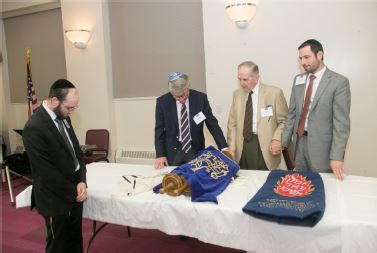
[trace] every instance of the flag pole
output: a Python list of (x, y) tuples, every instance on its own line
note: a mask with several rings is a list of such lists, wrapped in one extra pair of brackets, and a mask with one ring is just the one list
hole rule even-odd
[(27, 72), (27, 88), (28, 108), (28, 117), (30, 118), (35, 111), (36, 113), (37, 105), (37, 98), (33, 83), (31, 74), (30, 57), (30, 50), (28, 47), (26, 50), (26, 54)]

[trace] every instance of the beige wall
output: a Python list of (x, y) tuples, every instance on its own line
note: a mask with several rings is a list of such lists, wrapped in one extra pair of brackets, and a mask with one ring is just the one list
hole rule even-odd
[(3, 12), (13, 11), (16, 10), (28, 8), (43, 4), (50, 3), (56, 3), (60, 1), (58, 0), (37, 0), (39, 1), (33, 0), (28, 1), (22, 0), (24, 1), (18, 0), (20, 1), (8, 0), (3, 0), (1, 5), (1, 9), (0, 10)]
[[(237, 88), (236, 69), (237, 64), (245, 60), (253, 60), (259, 64), (262, 81), (282, 87), (288, 101), (293, 77), (300, 71), (297, 59), (297, 48), (300, 43), (309, 38), (316, 38), (322, 42), (325, 52), (325, 63), (332, 69), (350, 78), (352, 95), (351, 118), (351, 134), (346, 154), (346, 168), (349, 173), (357, 175), (377, 176), (377, 171), (372, 160), (374, 147), (374, 133), (377, 129), (377, 119), (371, 114), (377, 106), (377, 89), (372, 74), (376, 72), (374, 61), (377, 57), (374, 43), (377, 38), (377, 30), (373, 27), (377, 20), (377, 1), (304, 1), (286, 0), (282, 1), (266, 0), (260, 1), (256, 16), (247, 29), (238, 29), (227, 17), (225, 11), (225, 1), (207, 0), (203, 2), (203, 12), (207, 91), (214, 113), (218, 117), (223, 130), (226, 131), (226, 124), (233, 90)], [(99, 127), (110, 128), (113, 151), (118, 147), (126, 147), (133, 149), (153, 150), (154, 109), (155, 99), (112, 100), (111, 64), (109, 60), (108, 31), (106, 12), (106, 5), (96, 1), (80, 3), (62, 1), (63, 29), (79, 26), (93, 30), (93, 36), (86, 50), (78, 50), (65, 40), (65, 46), (68, 78), (74, 81), (81, 90), (81, 98), (80, 107), (73, 120), (80, 141), (84, 141), (85, 129)], [(11, 126), (24, 122), (25, 113), (16, 104), (7, 108), (18, 114), (13, 114), (17, 120), (10, 122)]]
[(23, 126), (26, 121), (27, 110), (26, 104), (11, 104), (10, 97), (9, 81), (7, 61), (7, 54), (5, 49), (6, 43), (4, 37), (3, 23), (1, 19), (0, 25), (1, 27), (1, 49), (3, 57), (3, 61), (4, 62), (0, 63), (1, 77), (0, 82), (1, 94), (0, 99), (1, 97), (1, 131), (5, 142), (7, 146), (7, 154), (11, 151), (16, 150), (17, 146), (22, 145), (22, 141), (19, 135), (11, 129), (16, 129), (23, 128)]
[(26, 52), (30, 48), (31, 69), (31, 73), (37, 98), (47, 97), (50, 85), (58, 78), (62, 78), (66, 77), (66, 67), (64, 45), (64, 34), (62, 24), (61, 8), (56, 8), (45, 11), (4, 19), (5, 40), (7, 45), (8, 64), (11, 98), (12, 103), (24, 103), (28, 100), (25, 95), (27, 74), (25, 70)]

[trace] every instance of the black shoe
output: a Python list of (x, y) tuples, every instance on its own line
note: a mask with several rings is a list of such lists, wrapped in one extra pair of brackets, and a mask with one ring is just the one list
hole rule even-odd
[(190, 238), (188, 236), (180, 235), (177, 237), (181, 240), (186, 240)]

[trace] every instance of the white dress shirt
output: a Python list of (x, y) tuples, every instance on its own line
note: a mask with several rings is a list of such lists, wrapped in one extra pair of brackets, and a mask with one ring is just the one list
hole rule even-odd
[[(258, 82), (254, 88), (252, 90), (253, 92), (251, 96), (252, 98), (253, 113), (252, 126), (252, 130), (253, 134), (257, 134), (257, 124), (258, 102), (259, 89), (260, 85), (259, 84), (259, 80)], [(248, 94), (250, 93), (245, 93), (245, 108), (248, 98)]]
[[(54, 120), (58, 117), (57, 116), (46, 104), (46, 101), (43, 101), (42, 105), (49, 115), (57, 128), (60, 134), (59, 126), (57, 122)], [(72, 141), (71, 142), (70, 136), (67, 131), (65, 124), (66, 124), (65, 120), (63, 120), (63, 127), (67, 137), (72, 147), (74, 154), (75, 152)], [(80, 165), (79, 162), (75, 170), (76, 171), (78, 171), (80, 169)]]
[[(312, 93), (310, 99), (309, 108), (307, 116), (305, 122), (305, 131), (307, 131), (308, 118), (310, 113), (311, 106), (315, 96), (319, 84), (326, 69), (327, 69), (325, 65), (321, 70), (316, 73), (314, 73), (315, 77), (316, 77), (313, 82)], [(306, 94), (308, 86), (309, 86), (310, 79), (309, 76), (311, 75), (308, 75), (305, 91), (304, 98), (305, 99)]]

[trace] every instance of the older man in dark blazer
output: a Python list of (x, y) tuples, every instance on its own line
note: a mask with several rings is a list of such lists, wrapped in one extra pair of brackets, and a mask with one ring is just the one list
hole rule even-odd
[(32, 200), (32, 208), (35, 207), (45, 220), (47, 235), (46, 252), (56, 252), (67, 253), (82, 252), (82, 213), (83, 201), (87, 199), (86, 182), (86, 168), (82, 158), (80, 148), (69, 117), (77, 106), (79, 101), (78, 91), (72, 83), (64, 79), (59, 79), (51, 86), (49, 96), (32, 116), (26, 124), (23, 131), (23, 140), (31, 165), (33, 181)]
[(218, 124), (217, 120), (213, 114), (206, 95), (204, 93), (191, 89), (189, 85), (189, 79), (187, 75), (179, 72), (174, 72), (169, 77), (168, 83), (170, 92), (157, 98), (155, 120), (155, 143), (156, 155), (155, 168), (159, 169), (165, 166), (177, 166), (190, 161), (197, 151), (204, 149), (205, 145), (205, 140), (203, 130), (204, 122), (213, 137), (219, 149), (228, 150), (228, 146), (222, 131)]

